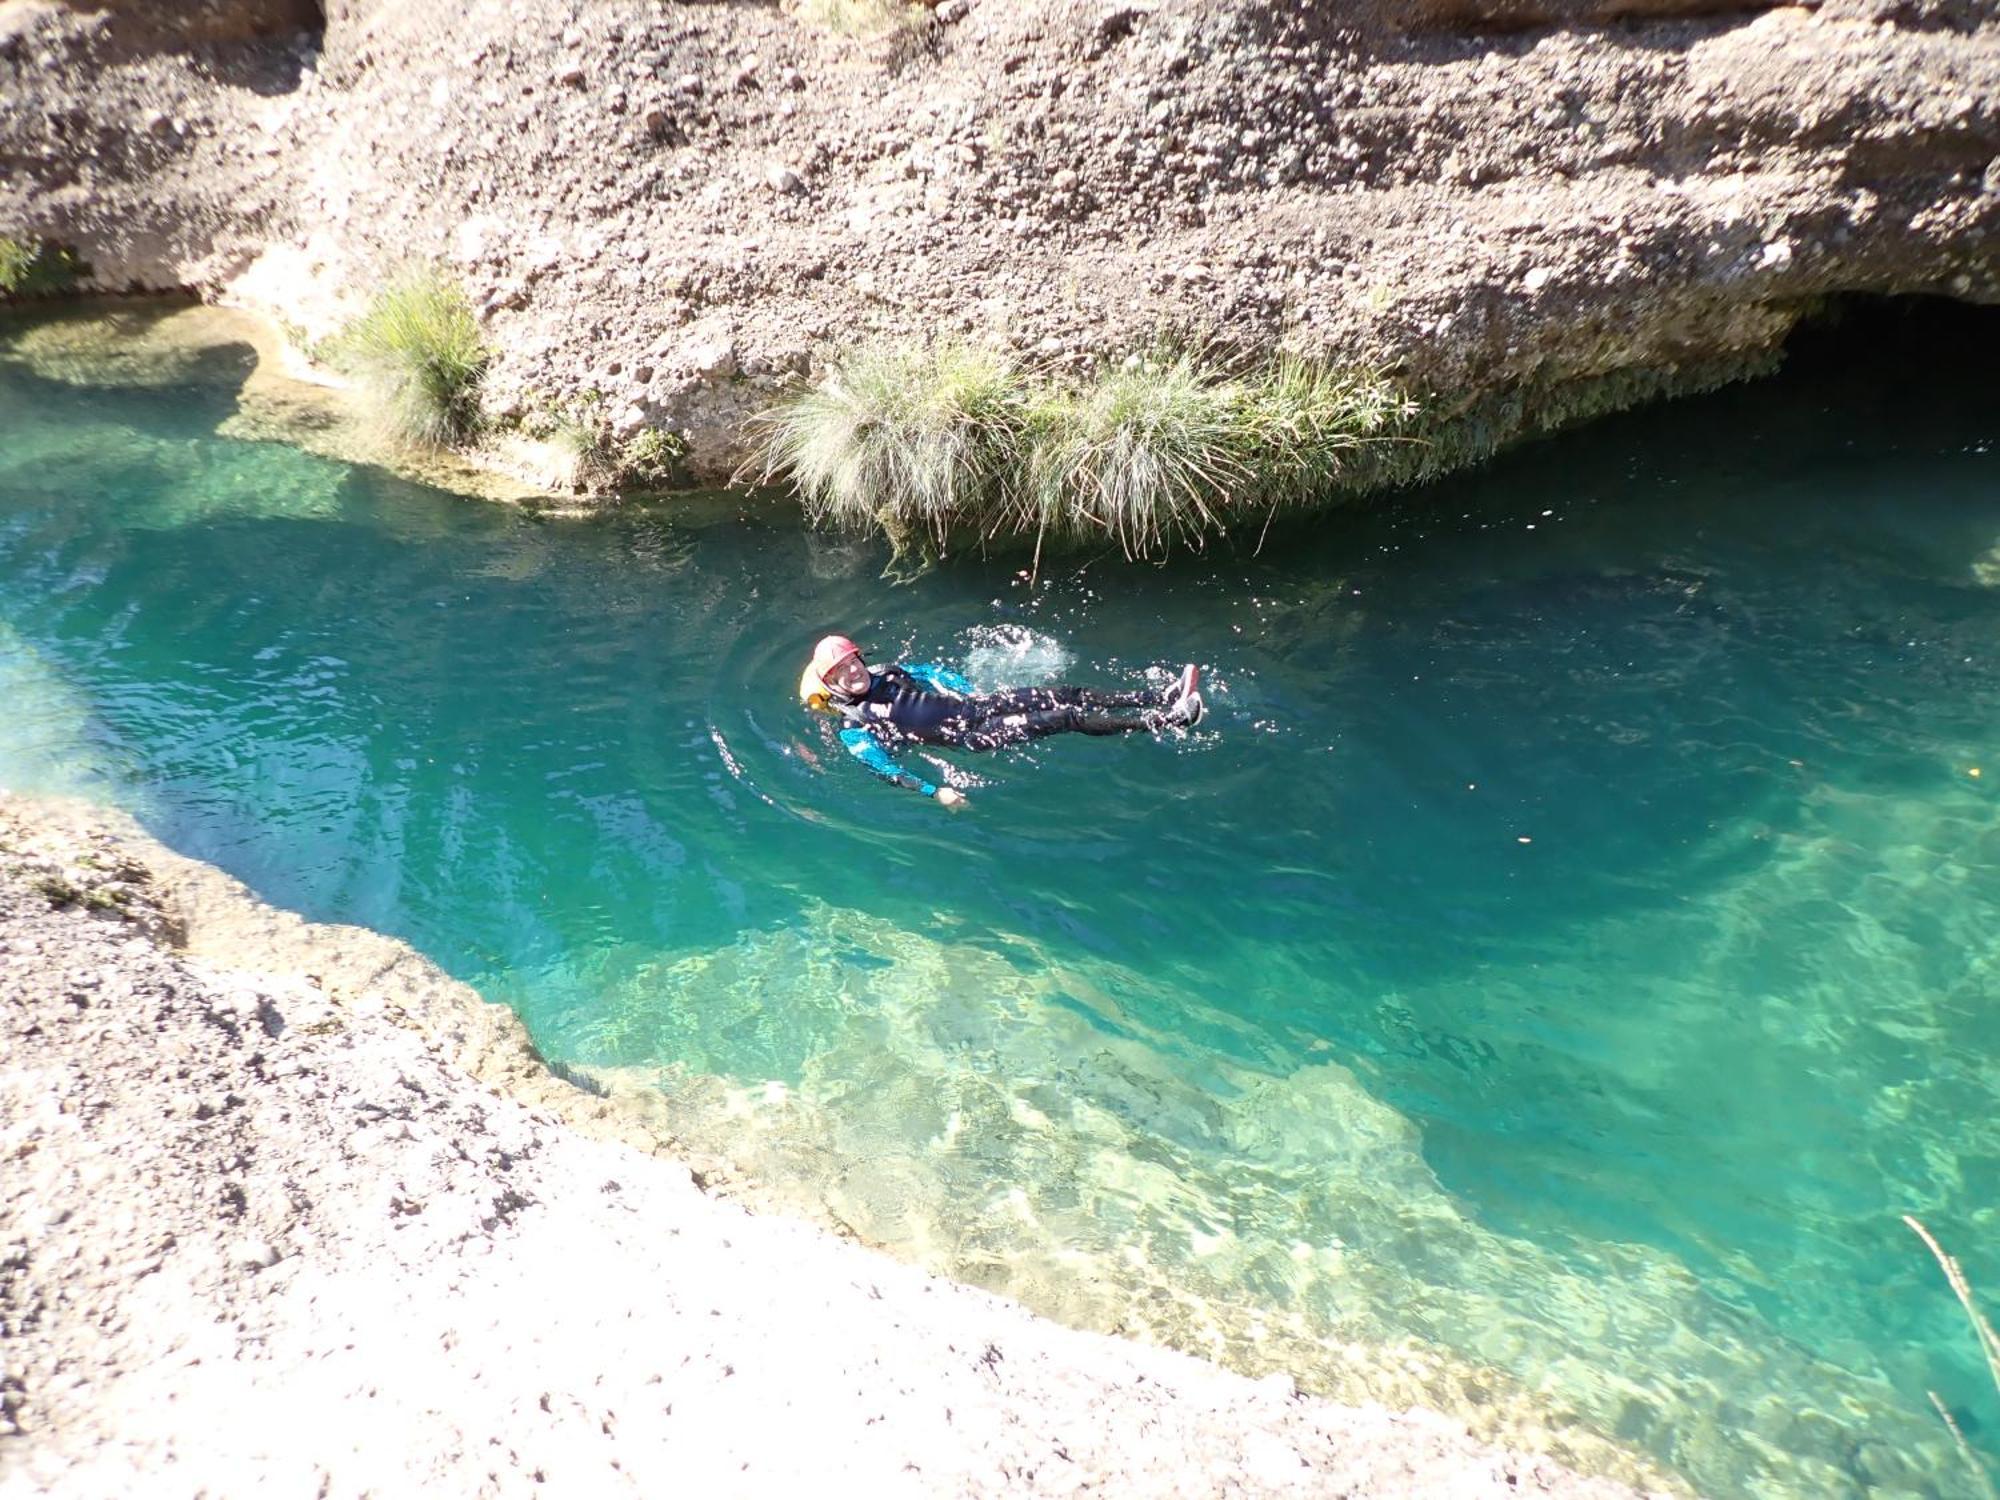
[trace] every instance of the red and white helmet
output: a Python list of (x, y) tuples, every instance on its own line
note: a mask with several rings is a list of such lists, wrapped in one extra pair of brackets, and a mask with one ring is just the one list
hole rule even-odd
[(799, 694), (801, 703), (810, 708), (825, 709), (831, 705), (831, 692), (824, 675), (849, 657), (860, 655), (860, 648), (850, 639), (841, 635), (830, 635), (818, 641), (810, 662), (800, 679)]

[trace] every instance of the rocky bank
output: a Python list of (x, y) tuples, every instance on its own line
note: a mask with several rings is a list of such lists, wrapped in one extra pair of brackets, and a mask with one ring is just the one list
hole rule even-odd
[(592, 0), (220, 0), (171, 10), (127, 0), (0, 0), (0, 233), (74, 246), (100, 289), (184, 287), (271, 313), (305, 342), (335, 330), (398, 265), (429, 260), (463, 280), (499, 353), (485, 399), (500, 427), (551, 410), (582, 413), (621, 438), (652, 427), (684, 435), (695, 477), (725, 477), (743, 459), (742, 418), (858, 340), (960, 333), (1073, 369), (1175, 333), (1255, 355), (1279, 348), (1385, 367), (1427, 398), (1432, 470), (1593, 412), (1767, 368), (1795, 321), (1829, 295), (1863, 290), (2000, 300), (2000, 21), (1990, 0), (1373, 0), (1305, 6), (1264, 0), (947, 0), (883, 36), (855, 38), (773, 4)]
[(391, 940), (270, 910), (217, 871), (171, 855), (120, 814), (0, 796), (0, 1492), (69, 1495), (659, 1494), (1106, 1495), (1633, 1496), (1627, 1487), (1483, 1444), (1434, 1414), (1343, 1407), (1300, 1396), (1285, 1377), (1253, 1382), (1191, 1358), (1053, 1325), (993, 1296), (937, 1280), (808, 1226), (728, 1202), (644, 1123), (542, 1069), (517, 1023)]

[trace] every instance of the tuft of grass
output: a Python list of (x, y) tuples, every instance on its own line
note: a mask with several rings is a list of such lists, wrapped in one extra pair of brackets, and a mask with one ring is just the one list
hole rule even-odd
[(671, 487), (685, 481), (684, 463), (688, 444), (680, 434), (659, 427), (646, 427), (637, 432), (620, 447), (616, 460), (621, 476), (626, 482), (643, 489), (654, 489)]
[(585, 403), (578, 409), (561, 413), (550, 419), (546, 436), (551, 444), (569, 457), (576, 485), (588, 489), (608, 485), (614, 477), (615, 469), (613, 442), (594, 403)]
[(1242, 460), (1256, 478), (1256, 498), (1273, 506), (1324, 501), (1347, 481), (1356, 455), (1369, 445), (1392, 439), (1417, 411), (1417, 404), (1380, 374), (1338, 369), (1284, 354), (1273, 367), (1244, 382), (1237, 417)]
[(802, 390), (759, 418), (763, 476), (790, 476), (814, 521), (851, 525), (880, 524), (896, 542), (970, 529), (986, 540), (1006, 536), (1110, 539), (1129, 555), (1153, 555), (1177, 540), (1191, 542), (1288, 505), (1325, 502), (1354, 483), (1362, 450), (1400, 437), (1417, 407), (1386, 378), (1287, 358), (1264, 370), (1233, 375), (1191, 351), (1164, 350), (1103, 369), (1086, 382), (1064, 381), (1025, 372), (1004, 354), (950, 343), (925, 348), (874, 346), (844, 360), (818, 385)]
[(0, 297), (45, 295), (65, 291), (86, 271), (72, 251), (63, 247), (29, 242), (13, 236), (0, 236)]
[(902, 0), (796, 0), (793, 10), (799, 18), (811, 24), (845, 35), (860, 38), (877, 37), (914, 27), (929, 19), (927, 7)]
[(404, 271), (378, 292), (366, 311), (339, 335), (331, 347), (336, 363), (356, 374), (381, 426), (394, 438), (429, 447), (465, 440), (477, 430), (479, 387), (491, 358), (464, 290), (433, 267), (417, 267)]
[(1015, 464), (1029, 414), (1027, 381), (1008, 355), (967, 344), (940, 343), (920, 348), (870, 346), (839, 363), (825, 378), (759, 418), (764, 478), (789, 474), (814, 520), (846, 526), (882, 522), (943, 536), (953, 523), (988, 516), (1000, 506), (1009, 469)]
[(37, 250), (22, 241), (11, 237), (0, 236), (0, 295), (12, 295), (25, 283), (38, 258)]
[(1244, 393), (1236, 382), (1214, 378), (1188, 353), (1131, 361), (1108, 370), (1081, 391), (1059, 392), (1038, 404), (1026, 465), (1021, 514), (1039, 535), (1109, 535), (1129, 555), (1151, 553), (1176, 536), (1192, 538), (1224, 527), (1229, 497), (1251, 481), (1240, 419)]

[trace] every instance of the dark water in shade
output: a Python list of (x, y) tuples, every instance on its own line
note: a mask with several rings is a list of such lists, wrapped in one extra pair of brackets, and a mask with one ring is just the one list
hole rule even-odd
[[(1545, 1416), (1558, 1449), (1585, 1428), (1636, 1445), (1716, 1494), (1966, 1493), (1971, 1482), (1924, 1395), (1937, 1389), (1975, 1444), (2000, 1450), (2000, 1406), (1957, 1308), (1899, 1214), (1918, 1212), (2000, 1298), (2000, 408), (1986, 372), (1940, 365), (1938, 325), (1865, 320), (1777, 381), (1602, 424), (1376, 513), (1275, 530), (1260, 555), (1063, 562), (1032, 587), (1005, 562), (961, 561), (894, 588), (874, 544), (809, 538), (778, 512), (641, 508), (589, 523), (543, 521), (214, 431), (234, 406), (229, 384), (104, 390), (43, 374), (17, 324), (1, 330), (0, 784), (77, 790), (132, 806), (170, 844), (226, 867), (275, 903), (396, 933), (522, 1013), (554, 1057), (666, 1069), (700, 1135), (800, 1181), (872, 1238), (1088, 1322), (1121, 1322), (1253, 1365), (1324, 1350), (1326, 1389), (1447, 1405), (1514, 1432)], [(1208, 664), (1212, 718), (1190, 739), (1059, 740), (1002, 757), (959, 757), (973, 806), (956, 818), (851, 766), (790, 698), (804, 652), (829, 628), (983, 679), (1130, 682), (1185, 658)]]

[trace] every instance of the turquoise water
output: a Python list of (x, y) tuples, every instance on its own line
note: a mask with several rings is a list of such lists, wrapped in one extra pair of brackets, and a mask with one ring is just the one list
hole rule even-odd
[[(1109, 556), (1063, 562), (1031, 585), (1006, 562), (961, 561), (895, 588), (873, 543), (814, 539), (768, 508), (639, 508), (591, 522), (540, 520), (272, 446), (216, 436), (235, 404), (231, 363), (163, 389), (79, 386), (19, 353), (0, 365), (0, 783), (106, 797), (282, 905), (399, 934), (522, 1014), (552, 1056), (640, 1075), (675, 1097), (690, 1135), (920, 1260), (1072, 1317), (1303, 1374), (1336, 1395), (1434, 1403), (1590, 1462), (1594, 1433), (1640, 1450), (1713, 1495), (1963, 1493), (1970, 1482), (1924, 1393), (1936, 1389), (1974, 1442), (1995, 1452), (2000, 1410), (1955, 1304), (1899, 1214), (1917, 1212), (2000, 1299), (2000, 824), (2000, 418), (1985, 382), (1926, 372), (1884, 323), (1775, 382), (1602, 424), (1371, 516), (1275, 530), (1262, 550), (1137, 568)], [(972, 805), (958, 816), (868, 779), (790, 699), (804, 651), (836, 627), (889, 654), (956, 661), (981, 680), (1137, 681), (1187, 657), (1209, 665), (1211, 720), (1187, 739), (1063, 740), (955, 765)]]

